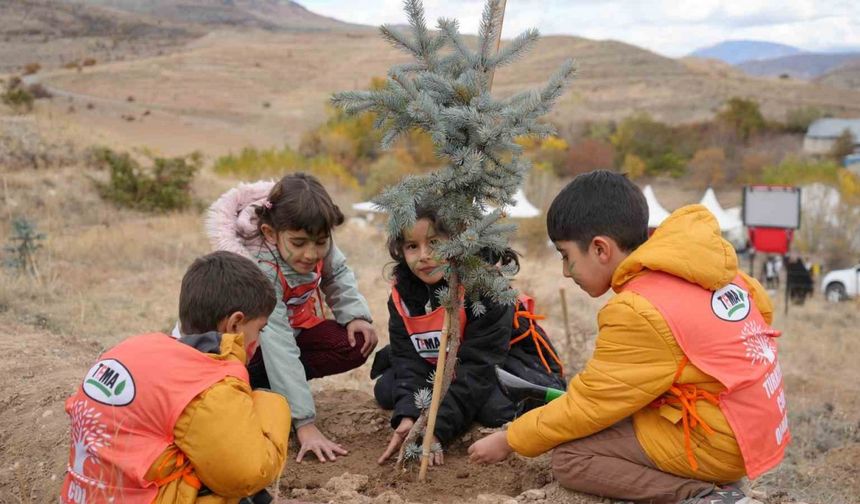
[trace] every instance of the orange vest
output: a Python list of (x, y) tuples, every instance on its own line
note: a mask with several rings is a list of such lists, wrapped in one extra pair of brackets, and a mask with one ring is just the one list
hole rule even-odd
[[(718, 404), (732, 429), (741, 451), (748, 477), (753, 479), (779, 464), (790, 440), (785, 395), (775, 339), (780, 333), (767, 324), (749, 296), (748, 287), (740, 275), (722, 289), (712, 292), (675, 276), (659, 272), (650, 272), (631, 281), (623, 288), (645, 297), (661, 313), (686, 357), (668, 394), (656, 403), (681, 404), (689, 459), (694, 471), (697, 467), (690, 443), (690, 429), (700, 426), (707, 434), (714, 431), (696, 415), (696, 402), (702, 400)], [(727, 389), (717, 397), (697, 389), (695, 385), (676, 383), (687, 360), (702, 371), (718, 380)]]
[[(441, 306), (431, 312), (424, 315), (414, 316), (409, 315), (396, 287), (392, 285), (392, 299), (399, 314), (403, 320), (407, 332), (417, 353), (428, 362), (435, 365), (437, 361), (439, 349), (441, 342), (441, 332), (444, 325), (445, 309)], [(466, 324), (466, 312), (461, 302), (460, 315), (460, 334), (463, 338)]]
[(319, 260), (315, 268), (315, 279), (307, 283), (298, 285), (294, 287), (290, 287), (277, 261), (273, 262), (263, 261), (276, 269), (283, 292), (283, 300), (287, 307), (290, 326), (295, 329), (309, 329), (326, 320), (318, 314), (316, 308), (317, 299), (319, 299), (320, 307), (320, 313), (322, 313), (322, 297), (319, 293), (319, 287), (322, 278), (323, 260)]
[(244, 365), (236, 361), (219, 361), (166, 335), (157, 333), (131, 337), (103, 354), (98, 362), (90, 368), (78, 389), (66, 402), (65, 409), (71, 420), (71, 447), (66, 477), (61, 490), (60, 501), (65, 504), (133, 503), (150, 504), (156, 498), (159, 486), (180, 477), (199, 488), (199, 483), (181, 452), (177, 454), (177, 465), (182, 466), (170, 476), (158, 482), (145, 480), (145, 476), (154, 462), (174, 441), (173, 428), (179, 416), (191, 400), (214, 384), (230, 375), (248, 382), (248, 375)]

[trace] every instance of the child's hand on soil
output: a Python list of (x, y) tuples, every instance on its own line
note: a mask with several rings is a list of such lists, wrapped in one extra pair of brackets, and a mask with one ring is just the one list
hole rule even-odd
[[(411, 418), (404, 417), (396, 429), (385, 451), (377, 462), (381, 465), (393, 455), (400, 447), (406, 438), (415, 421)], [(440, 449), (431, 452), (429, 460), (429, 465), (443, 465), (444, 461), (444, 452)], [(434, 445), (441, 447), (441, 444), (435, 435), (432, 440)]]
[(300, 445), (300, 449), (295, 462), (301, 463), (305, 455), (309, 452), (313, 452), (321, 462), (327, 462), (326, 456), (331, 461), (335, 461), (338, 455), (347, 455), (348, 451), (340, 445), (330, 440), (312, 423), (296, 428), (296, 434)]
[(402, 418), (391, 439), (385, 451), (378, 460), (377, 463), (381, 465), (395, 452), (399, 449), (409, 432), (414, 424), (414, 420), (411, 418), (406, 417)]
[(378, 339), (376, 332), (372, 324), (362, 319), (355, 319), (346, 325), (348, 341), (349, 341), (351, 347), (355, 347), (356, 344), (355, 333), (362, 333), (364, 337), (364, 344), (361, 349), (361, 353), (365, 357), (369, 356), (370, 354), (377, 345)]
[(468, 450), (470, 462), (475, 463), (488, 464), (492, 464), (500, 462), (506, 459), (513, 451), (507, 441), (506, 435), (506, 431), (498, 431), (472, 444)]

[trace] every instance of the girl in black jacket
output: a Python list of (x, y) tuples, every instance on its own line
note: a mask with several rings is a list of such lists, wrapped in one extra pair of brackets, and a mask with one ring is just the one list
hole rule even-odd
[[(431, 390), (444, 312), (439, 305), (437, 292), (447, 286), (433, 250), (438, 242), (447, 238), (448, 234), (430, 210), (418, 208), (416, 225), (389, 239), (389, 253), (394, 261), (392, 294), (388, 301), (390, 345), (376, 354), (371, 374), (373, 379), (379, 377), (374, 389), (376, 400), (384, 408), (393, 410), (391, 425), (396, 431), (378, 463), (383, 463), (399, 448), (420, 412), (415, 403), (415, 393), (421, 389)], [(497, 304), (488, 299), (481, 299), (487, 311), (479, 317), (474, 316), (467, 302), (460, 316), (462, 339), (454, 379), (440, 406), (436, 422), (434, 443), (446, 444), (465, 432), (475, 420), (488, 427), (497, 427), (511, 420), (518, 414), (537, 405), (514, 405), (502, 393), (495, 377), (494, 366), (499, 366), (527, 380), (556, 388), (566, 388), (561, 365), (547, 337), (522, 302), (514, 306)], [(516, 253), (509, 249), (497, 262), (518, 264)], [(438, 448), (431, 457), (430, 465), (443, 463), (442, 451)]]

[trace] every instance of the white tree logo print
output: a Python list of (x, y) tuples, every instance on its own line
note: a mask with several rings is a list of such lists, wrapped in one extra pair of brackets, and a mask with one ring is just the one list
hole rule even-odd
[(77, 475), (86, 478), (84, 471), (85, 462), (90, 458), (94, 463), (99, 464), (99, 450), (110, 445), (111, 435), (106, 432), (107, 425), (99, 420), (102, 414), (89, 405), (86, 400), (75, 402), (70, 413), (71, 421), (71, 434), (74, 453), (74, 462), (70, 470)]
[(772, 364), (776, 358), (775, 348), (770, 336), (773, 332), (773, 330), (755, 320), (745, 322), (740, 337), (746, 348), (746, 355), (754, 364), (767, 362)]

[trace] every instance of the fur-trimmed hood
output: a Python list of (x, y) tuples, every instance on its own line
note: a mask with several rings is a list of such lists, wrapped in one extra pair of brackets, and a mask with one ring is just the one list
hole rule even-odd
[(255, 209), (265, 201), (275, 183), (270, 180), (250, 183), (242, 183), (222, 195), (209, 207), (205, 220), (205, 232), (215, 250), (223, 250), (236, 253), (252, 259), (263, 245), (262, 238), (257, 233), (257, 217)]

